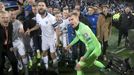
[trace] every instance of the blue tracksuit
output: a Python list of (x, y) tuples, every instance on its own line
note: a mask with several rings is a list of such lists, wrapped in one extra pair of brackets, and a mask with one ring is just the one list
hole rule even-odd
[(96, 31), (98, 18), (99, 14), (94, 14), (92, 15), (85, 15), (85, 16), (88, 20), (91, 25), (91, 28), (94, 34), (96, 35)]

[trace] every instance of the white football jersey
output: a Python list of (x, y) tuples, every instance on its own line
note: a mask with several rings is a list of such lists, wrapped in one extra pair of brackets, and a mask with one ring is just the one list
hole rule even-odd
[(56, 21), (55, 17), (52, 15), (48, 13), (47, 12), (47, 16), (44, 18), (42, 18), (40, 14), (37, 14), (36, 16), (36, 20), (42, 31), (42, 36), (44, 36), (48, 38), (53, 38), (54, 36), (54, 27), (52, 26)]

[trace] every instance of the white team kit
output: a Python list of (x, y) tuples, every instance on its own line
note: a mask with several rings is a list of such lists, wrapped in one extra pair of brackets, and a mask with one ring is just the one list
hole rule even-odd
[(55, 44), (55, 34), (54, 27), (52, 26), (56, 21), (55, 17), (52, 15), (48, 13), (47, 12), (47, 16), (44, 18), (42, 18), (40, 14), (37, 14), (36, 16), (36, 20), (42, 31), (42, 50), (48, 50), (50, 47), (50, 52), (55, 52), (56, 49)]
[(15, 20), (13, 23), (13, 47), (18, 49), (18, 51), (21, 56), (24, 55), (25, 55), (25, 49), (24, 45), (21, 34), (19, 33), (19, 29), (22, 28), (23, 28), (23, 27), (22, 23), (18, 20)]
[(63, 47), (66, 47), (68, 43), (68, 39), (67, 30), (67, 24), (68, 26), (67, 20), (63, 20), (63, 22), (59, 25), (60, 31), (62, 32), (62, 36), (61, 34), (60, 38), (61, 43), (62, 41)]

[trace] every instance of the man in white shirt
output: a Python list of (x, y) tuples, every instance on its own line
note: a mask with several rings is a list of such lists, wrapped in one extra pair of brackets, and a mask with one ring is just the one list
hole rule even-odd
[[(17, 14), (16, 16), (16, 11), (15, 10), (11, 10), (10, 12), (11, 16), (11, 19), (13, 27), (13, 34), (12, 39), (13, 43), (13, 47), (18, 50), (19, 55), (21, 56), (21, 60), (20, 59), (18, 63), (20, 64), (21, 62), (20, 61), (22, 60), (23, 66), (25, 70), (25, 75), (29, 74), (28, 73), (27, 66), (27, 60), (26, 53), (23, 41), (23, 36), (24, 32), (23, 25), (19, 20), (16, 19)], [(17, 53), (16, 50), (15, 53)]]
[(56, 12), (55, 15), (57, 23), (57, 26), (56, 27), (58, 31), (57, 30), (58, 36), (57, 34), (58, 38), (57, 36), (58, 42), (61, 42), (63, 46), (64, 49), (67, 45), (68, 43), (68, 41), (67, 36), (68, 38), (67, 33), (67, 25), (69, 24), (66, 24), (66, 20), (64, 20), (63, 21), (61, 12)]
[(37, 29), (40, 27), (42, 32), (42, 38), (41, 36), (42, 40), (42, 47), (43, 55), (42, 53), (43, 57), (42, 58), (45, 64), (46, 68), (48, 68), (48, 55), (47, 50), (50, 49), (51, 55), (52, 61), (53, 59), (53, 63), (54, 65), (57, 61), (56, 54), (55, 53), (56, 49), (55, 45), (55, 41), (54, 34), (55, 36), (54, 32), (54, 28), (53, 25), (56, 21), (54, 16), (46, 12), (47, 6), (46, 8), (46, 4), (42, 1), (38, 3), (38, 14), (36, 16), (37, 25), (34, 27), (28, 30), (27, 33), (28, 33)]

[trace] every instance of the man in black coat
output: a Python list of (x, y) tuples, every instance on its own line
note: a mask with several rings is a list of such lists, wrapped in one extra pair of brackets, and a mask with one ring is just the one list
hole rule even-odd
[(5, 56), (9, 59), (9, 60), (12, 66), (13, 71), (13, 75), (18, 75), (17, 62), (17, 60), (12, 50), (13, 50), (12, 47), (13, 47), (12, 44), (12, 29), (13, 31), (12, 23), (10, 23), (10, 17), (8, 12), (4, 11), (0, 11), (0, 17), (1, 15), (0, 20), (0, 73), (1, 75), (5, 75), (4, 72), (3, 68), (4, 70)]
[(127, 39), (128, 35), (128, 31), (130, 28), (132, 24), (132, 15), (131, 11), (129, 7), (126, 7), (125, 10), (126, 11), (122, 14), (121, 15), (119, 19), (119, 26), (120, 24), (119, 28), (119, 32), (118, 43), (118, 47), (120, 45), (121, 39), (124, 35), (125, 38), (125, 45), (127, 45), (127, 41), (129, 41)]

